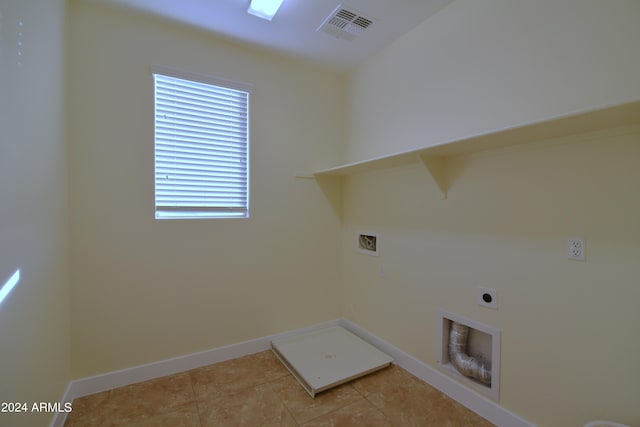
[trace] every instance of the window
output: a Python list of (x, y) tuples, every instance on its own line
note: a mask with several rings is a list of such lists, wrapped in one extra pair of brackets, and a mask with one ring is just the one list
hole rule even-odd
[(155, 88), (155, 219), (180, 218), (245, 218), (249, 216), (248, 153), (249, 86), (157, 66), (152, 66)]

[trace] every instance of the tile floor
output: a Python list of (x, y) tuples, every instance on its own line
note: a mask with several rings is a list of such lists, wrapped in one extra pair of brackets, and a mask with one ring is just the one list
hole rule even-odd
[(76, 399), (73, 403), (73, 410), (68, 417), (64, 427), (148, 427), (293, 426), (315, 427), (384, 426), (433, 426), (442, 427), (493, 426), (489, 422), (395, 365), (320, 394), (314, 400), (307, 394), (269, 350), (259, 353), (203, 367), (182, 373), (131, 385)]

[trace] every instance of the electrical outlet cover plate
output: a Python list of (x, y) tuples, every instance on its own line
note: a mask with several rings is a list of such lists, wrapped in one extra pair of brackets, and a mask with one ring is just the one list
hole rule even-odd
[(580, 237), (569, 237), (567, 243), (567, 253), (568, 259), (572, 260), (585, 261), (585, 248), (584, 239)]

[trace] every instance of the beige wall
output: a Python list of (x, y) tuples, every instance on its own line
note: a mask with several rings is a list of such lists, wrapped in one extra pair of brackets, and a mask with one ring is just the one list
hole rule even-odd
[[(65, 2), (61, 0), (10, 1), (0, 1), (0, 288), (18, 268), (20, 272), (20, 282), (0, 305), (0, 402), (27, 402), (30, 411), (32, 402), (57, 402), (61, 397), (70, 378), (69, 308), (67, 233), (67, 184), (66, 171), (64, 73)], [(47, 425), (53, 414), (28, 412), (17, 414), (0, 413), (0, 426), (26, 426)]]
[[(339, 157), (343, 141), (343, 110), (344, 76), (279, 56), (247, 48), (169, 22), (75, 1), (70, 10), (70, 142), (73, 375), (80, 377), (200, 351), (288, 330), (338, 317), (341, 312), (340, 221), (313, 180), (294, 178), (297, 172), (307, 172)], [(246, 220), (155, 220), (153, 186), (153, 80), (148, 67), (154, 63), (254, 84), (251, 102), (251, 218)]]
[[(450, 158), (448, 168), (452, 183), (445, 201), (422, 164), (345, 177), (344, 276), (344, 315), (436, 368), (438, 308), (502, 329), (500, 404), (540, 426), (578, 426), (590, 419), (607, 418), (634, 425), (640, 418), (637, 399), (640, 371), (636, 367), (640, 345), (633, 337), (640, 320), (639, 301), (640, 217), (640, 127), (627, 127)], [(640, 98), (640, 54), (634, 41), (640, 40), (640, 3), (634, 1), (480, 2), (458, 0), (396, 43), (352, 72), (349, 83), (347, 160), (355, 161), (561, 114)], [(358, 229), (381, 234), (379, 258), (358, 253), (354, 249)], [(566, 240), (573, 235), (586, 238), (586, 263), (566, 260)], [(498, 289), (499, 311), (488, 310), (475, 304), (478, 286)]]
[[(436, 368), (439, 308), (502, 329), (500, 404), (540, 426), (578, 426), (590, 419), (608, 418), (632, 424), (640, 418), (636, 392), (640, 371), (636, 367), (640, 344), (634, 338), (640, 319), (637, 303), (640, 297), (638, 282), (640, 251), (640, 196), (636, 188), (640, 178), (640, 127), (623, 129), (450, 159), (449, 168), (457, 177), (445, 201), (422, 164), (348, 177), (345, 188), (344, 277), (345, 281), (345, 316)], [(354, 240), (358, 229), (381, 233), (379, 258), (356, 253)], [(566, 239), (575, 235), (586, 239), (586, 262), (566, 260)], [(499, 309), (495, 311), (476, 305), (477, 287), (497, 289)], [(385, 277), (378, 275), (382, 264)]]
[(429, 145), (560, 115), (640, 98), (640, 50), (636, 47), (640, 36), (640, 2), (633, 0), (564, 0), (560, 1), (456, 0), (391, 46), (360, 66), (352, 73), (348, 88), (353, 95), (349, 103), (349, 141), (346, 153), (346, 161), (355, 161)]
[[(345, 182), (344, 214), (312, 180), (295, 179), (294, 174), (332, 165), (339, 158), (355, 160), (640, 97), (639, 5), (638, 1), (478, 2), (458, 0), (350, 74), (348, 83), (339, 74), (211, 37), (195, 30), (83, 2), (70, 2), (68, 80), (70, 201), (67, 205), (64, 74), (64, 1), (17, 1), (0, 3), (0, 117), (3, 136), (0, 146), (0, 285), (19, 267), (22, 281), (0, 307), (0, 401), (54, 401), (60, 398), (70, 375), (81, 377), (229, 344), (338, 317), (343, 314), (435, 367), (437, 309), (443, 308), (502, 329), (501, 405), (542, 426), (578, 425), (591, 418), (610, 418), (633, 424), (640, 417), (634, 397), (640, 374), (635, 367), (640, 349), (633, 337), (638, 323), (639, 196), (640, 128), (622, 128), (450, 159), (453, 183), (445, 202), (421, 165), (351, 176)], [(157, 221), (153, 219), (153, 85), (148, 66), (153, 62), (254, 84), (251, 145), (251, 220)], [(356, 229), (381, 233), (381, 257), (370, 257), (353, 251)], [(565, 260), (566, 238), (575, 234), (587, 240), (587, 262)], [(477, 286), (497, 288), (500, 310), (490, 311), (474, 304)], [(45, 425), (51, 414), (2, 416), (0, 425)], [(71, 295), (67, 288), (67, 264), (71, 259)]]

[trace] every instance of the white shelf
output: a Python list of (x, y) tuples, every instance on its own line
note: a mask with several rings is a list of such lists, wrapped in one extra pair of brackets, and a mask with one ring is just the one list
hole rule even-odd
[(447, 186), (444, 176), (445, 170), (443, 159), (449, 156), (527, 143), (539, 140), (568, 136), (593, 131), (640, 123), (640, 100), (627, 103), (556, 117), (459, 139), (441, 142), (412, 150), (341, 165), (313, 172), (313, 177), (332, 176), (340, 176), (405, 165), (423, 161), (425, 165), (440, 188), (446, 196)]

